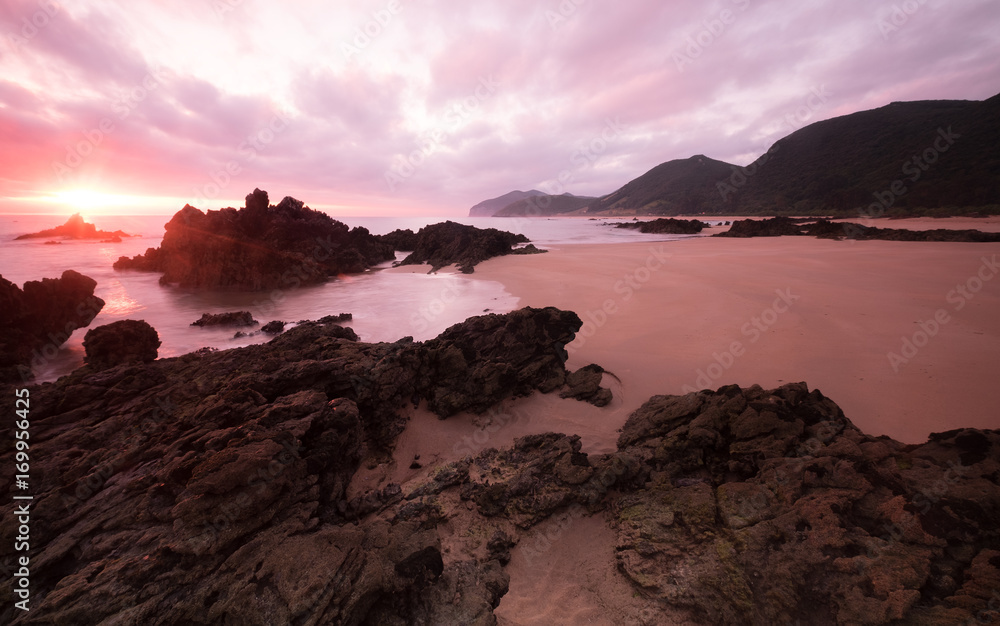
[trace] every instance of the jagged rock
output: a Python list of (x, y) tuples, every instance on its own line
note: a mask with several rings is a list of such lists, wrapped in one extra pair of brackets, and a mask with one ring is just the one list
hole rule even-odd
[[(35, 233), (18, 236), (15, 240), (56, 237), (62, 237), (70, 239), (97, 239), (108, 238), (101, 243), (120, 243), (123, 237), (130, 237), (134, 236), (120, 230), (112, 231), (97, 230), (96, 225), (88, 223), (78, 213), (71, 216), (66, 223), (60, 226)], [(44, 243), (61, 243), (57, 241)]]
[(350, 313), (341, 313), (337, 315), (333, 315), (325, 316), (316, 321), (322, 324), (339, 324), (346, 321), (350, 321), (353, 319), (353, 315)]
[(275, 335), (284, 332), (285, 322), (278, 320), (273, 321), (269, 322), (261, 327), (261, 332), (267, 334)]
[(529, 241), (521, 234), (514, 234), (492, 228), (482, 229), (449, 221), (423, 227), (416, 233), (413, 252), (400, 262), (401, 265), (420, 264), (429, 263), (432, 271), (436, 271), (448, 265), (457, 264), (460, 271), (464, 273), (473, 273), (475, 265), (489, 258), (511, 254), (526, 254), (543, 252), (532, 246), (531, 250), (514, 250), (512, 246)]
[(38, 366), (57, 355), (59, 347), (69, 338), (76, 329), (88, 326), (102, 309), (105, 302), (94, 295), (97, 281), (72, 270), (66, 270), (59, 279), (47, 279), (25, 282), (23, 290), (0, 276), (0, 382), (23, 383), (33, 379), (30, 367)]
[[(578, 436), (549, 433), (521, 437), (506, 449), (490, 448), (442, 466), (421, 468), (418, 478), (402, 485), (389, 483), (348, 500), (348, 487), (359, 467), (391, 448), (404, 422), (401, 408), (416, 399), (448, 398), (434, 406), (440, 415), (482, 407), (529, 388), (557, 390), (566, 382), (563, 346), (582, 325), (574, 314), (551, 309), (526, 309), (503, 316), (476, 317), (425, 343), (365, 344), (342, 339), (339, 325), (305, 322), (265, 344), (94, 371), (84, 367), (54, 383), (32, 388), (31, 614), (17, 612), (11, 585), (0, 585), (0, 618), (6, 623), (137, 623), (496, 624), (493, 612), (509, 585), (504, 567), (515, 544), (527, 560), (543, 548), (536, 525), (548, 519), (566, 525), (587, 514), (610, 515), (618, 567), (642, 595), (703, 624), (841, 623), (965, 623), (994, 616), (1000, 561), (1000, 431), (961, 429), (935, 434), (922, 446), (859, 433), (834, 402), (800, 382), (771, 390), (731, 386), (679, 396), (655, 396), (627, 418), (614, 454), (585, 454)], [(12, 554), (17, 523), (12, 502), (0, 503), (0, 563)], [(11, 464), (15, 449), (11, 421), (0, 422), (0, 464)], [(14, 406), (13, 387), (0, 387), (0, 404)], [(494, 371), (506, 384), (490, 387)], [(13, 489), (10, 473), (0, 488)]]
[(617, 228), (638, 229), (641, 233), (658, 234), (697, 234), (701, 232), (706, 225), (699, 220), (695, 219), (687, 220), (682, 220), (674, 218), (660, 218), (649, 221), (634, 221), (615, 224)]
[(364, 228), (349, 229), (346, 225), (306, 206), (299, 200), (286, 196), (278, 205), (270, 206), (266, 192), (256, 189), (246, 197), (245, 207), (239, 210), (230, 208), (204, 213), (188, 204), (165, 225), (165, 234), (160, 247), (133, 258), (121, 257), (114, 265), (115, 269), (162, 272), (161, 284), (178, 284), (183, 287), (218, 290), (253, 291), (272, 289), (291, 289), (304, 285), (320, 283), (338, 274), (362, 272), (368, 267), (396, 258), (391, 246), (380, 242)]
[(802, 235), (801, 223), (805, 220), (780, 216), (774, 218), (758, 220), (751, 219), (735, 220), (728, 231), (712, 235), (716, 237), (735, 237), (739, 238), (756, 237), (767, 237), (793, 235)]
[(253, 318), (249, 311), (240, 311), (236, 312), (229, 312), (217, 314), (204, 313), (199, 320), (192, 322), (191, 326), (198, 326), (202, 327), (209, 326), (234, 326), (239, 327), (256, 325), (260, 323)]
[(814, 236), (818, 238), (835, 239), (910, 241), (970, 242), (993, 242), (1000, 241), (1000, 233), (987, 233), (972, 229), (963, 230), (937, 229), (919, 231), (871, 227), (851, 222), (834, 222), (824, 219), (776, 217), (762, 220), (736, 220), (729, 231), (716, 234), (715, 237), (763, 237), (791, 235), (796, 236)]
[(418, 236), (410, 229), (397, 229), (389, 233), (376, 237), (381, 241), (392, 246), (394, 250), (412, 252), (418, 247)]
[(589, 402), (599, 407), (607, 406), (612, 400), (611, 390), (600, 387), (603, 377), (604, 369), (595, 364), (590, 364), (568, 375), (566, 381), (567, 389), (560, 393), (561, 398), (573, 398)]
[[(345, 490), (363, 458), (391, 446), (406, 421), (400, 410), (416, 397), (436, 397), (440, 414), (483, 407), (532, 387), (550, 387), (564, 377), (562, 349), (582, 323), (574, 314), (551, 309), (527, 309), (504, 316), (477, 317), (425, 343), (363, 344), (340, 337), (346, 329), (334, 324), (304, 323), (265, 344), (95, 370), (84, 366), (55, 383), (31, 388), (32, 480), (32, 618), (64, 623), (96, 623), (109, 619), (148, 623), (395, 623), (493, 623), (492, 610), (508, 587), (501, 563), (509, 546), (499, 537), (482, 559), (443, 563), (436, 527), (450, 513), (429, 497), (404, 500), (398, 485), (348, 503)], [(12, 554), (17, 526), (10, 502), (0, 505), (0, 562)], [(493, 380), (490, 370), (514, 371), (509, 385), (479, 390), (459, 374)], [(0, 424), (0, 463), (10, 463), (15, 452), (12, 419)], [(0, 621), (19, 624), (10, 585), (0, 587)], [(458, 489), (468, 475), (440, 473), (441, 489)], [(0, 387), (0, 401), (14, 407), (13, 387)], [(466, 359), (461, 367), (442, 357), (458, 353)]]
[[(655, 396), (627, 420), (618, 443), (620, 450), (642, 461), (636, 489), (626, 489), (615, 503), (619, 566), (644, 592), (672, 605), (690, 608), (705, 623), (741, 624), (806, 623), (941, 623), (941, 619), (964, 623), (989, 604), (990, 592), (981, 586), (956, 587), (1000, 549), (1000, 531), (993, 521), (1000, 515), (1000, 431), (955, 431), (934, 436), (923, 446), (907, 446), (883, 437), (873, 438), (858, 431), (833, 402), (799, 382), (770, 391), (732, 386), (681, 396)], [(999, 559), (977, 576), (1000, 578)]]
[(143, 320), (121, 320), (89, 330), (85, 336), (83, 344), (85, 351), (85, 363), (98, 370), (105, 369), (123, 364), (134, 363), (148, 363), (156, 359), (161, 342), (155, 329)]

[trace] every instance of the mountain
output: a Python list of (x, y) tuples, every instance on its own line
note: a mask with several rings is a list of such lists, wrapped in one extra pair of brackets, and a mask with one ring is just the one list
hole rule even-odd
[(874, 110), (864, 111), (811, 124), (777, 141), (765, 155), (739, 173), (732, 172), (719, 184), (715, 212), (753, 213), (842, 214), (873, 216), (897, 213), (956, 212), (987, 209), (1000, 210), (1000, 149), (1000, 94), (985, 101), (930, 101), (896, 102)]
[(500, 217), (525, 216), (546, 216), (569, 213), (587, 207), (599, 198), (584, 196), (577, 196), (568, 193), (560, 195), (551, 195), (543, 194), (520, 200), (507, 205), (493, 216)]
[(656, 214), (667, 215), (692, 214), (710, 212), (720, 203), (718, 183), (730, 177), (735, 166), (700, 155), (684, 159), (678, 159), (661, 164), (612, 193), (589, 205), (588, 214), (597, 213), (612, 215)]
[(545, 195), (543, 192), (536, 190), (525, 191), (515, 190), (504, 195), (481, 202), (475, 205), (470, 209), (469, 217), (487, 217), (492, 216), (511, 203), (531, 197)]

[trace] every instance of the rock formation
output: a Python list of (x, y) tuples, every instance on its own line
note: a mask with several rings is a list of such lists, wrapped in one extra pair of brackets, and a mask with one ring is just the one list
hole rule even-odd
[(418, 244), (416, 234), (410, 229), (397, 229), (389, 233), (376, 237), (382, 242), (392, 246), (394, 250), (411, 252), (415, 250)]
[(433, 272), (455, 263), (463, 273), (472, 273), (476, 264), (490, 258), (512, 254), (528, 254), (542, 252), (532, 245), (514, 250), (515, 245), (530, 241), (524, 236), (492, 228), (482, 229), (449, 221), (422, 227), (415, 235), (416, 239), (412, 253), (399, 263), (403, 265), (430, 263)]
[(206, 213), (187, 205), (165, 225), (165, 234), (160, 247), (133, 258), (121, 257), (114, 265), (115, 269), (162, 272), (161, 284), (175, 284), (189, 288), (242, 291), (255, 291), (271, 289), (292, 289), (302, 285), (321, 283), (338, 274), (362, 272), (368, 267), (396, 258), (391, 246), (381, 243), (364, 228), (349, 229), (346, 225), (304, 205), (301, 201), (286, 196), (278, 205), (269, 206), (266, 192), (257, 189), (246, 197), (245, 207), (241, 209), (228, 208)]
[(72, 270), (66, 270), (59, 279), (47, 279), (25, 282), (23, 290), (0, 276), (0, 382), (20, 383), (32, 380), (31, 367), (54, 357), (60, 347), (76, 329), (88, 326), (105, 305), (104, 301), (93, 294), (97, 281)]
[(85, 351), (85, 363), (95, 370), (101, 370), (128, 363), (148, 363), (156, 359), (161, 344), (157, 331), (143, 320), (121, 320), (89, 330), (85, 336), (83, 344)]
[[(70, 239), (104, 239), (106, 243), (120, 243), (123, 237), (133, 237), (122, 230), (110, 231), (97, 230), (96, 225), (85, 222), (81, 215), (77, 213), (70, 217), (65, 224), (54, 228), (41, 231), (37, 233), (21, 235), (15, 238), (19, 240), (41, 238), (62, 237)], [(49, 243), (60, 243), (58, 242), (45, 242)]]
[[(362, 502), (346, 500), (345, 488), (363, 459), (382, 458), (406, 423), (402, 408), (421, 398), (442, 418), (463, 410), (480, 411), (513, 394), (558, 389), (566, 378), (564, 345), (582, 325), (576, 314), (550, 309), (525, 309), (506, 315), (476, 317), (425, 343), (363, 344), (351, 340), (349, 328), (308, 322), (265, 344), (224, 351), (204, 351), (148, 363), (129, 363), (101, 371), (86, 365), (54, 384), (31, 388), (32, 493), (31, 526), (32, 600), (30, 618), (67, 623), (95, 623), (112, 616), (149, 623), (203, 622), (290, 623), (304, 619), (327, 623), (486, 623), (508, 584), (501, 563), (506, 543), (496, 541), (494, 555), (483, 560), (442, 556), (441, 540), (432, 523), (435, 508), (426, 502), (404, 503), (396, 486), (376, 496), (401, 505), (398, 511), (361, 516)], [(18, 523), (2, 504), (0, 562), (11, 554)], [(0, 619), (9, 624), (25, 618), (13, 609), (12, 587), (0, 585)], [(15, 452), (11, 419), (0, 425), (0, 460), (6, 467)], [(13, 387), (0, 387), (0, 399), (14, 407)]]
[(672, 218), (660, 218), (649, 221), (635, 221), (620, 223), (615, 226), (619, 228), (638, 229), (641, 233), (664, 234), (697, 234), (701, 232), (706, 225), (698, 219), (684, 220)]
[(208, 326), (232, 326), (236, 327), (253, 326), (260, 323), (253, 318), (249, 311), (238, 311), (215, 314), (204, 313), (200, 319), (190, 324), (194, 326), (204, 327)]
[(917, 231), (906, 229), (896, 229), (872, 227), (850, 222), (834, 222), (824, 219), (776, 217), (770, 219), (756, 220), (748, 219), (735, 221), (729, 231), (716, 234), (715, 237), (735, 237), (814, 236), (818, 238), (835, 239), (906, 241), (959, 242), (1000, 242), (1000, 233), (988, 233), (973, 229), (962, 230), (948, 229), (936, 229)]
[[(582, 325), (576, 314), (551, 309), (524, 310), (473, 318), (424, 343), (358, 344), (338, 325), (307, 322), (262, 345), (119, 366), (100, 372), (86, 366), (55, 383), (32, 388), (31, 613), (15, 611), (12, 583), (0, 584), (3, 623), (132, 623), (495, 624), (494, 609), (508, 589), (511, 548), (538, 557), (537, 525), (547, 520), (568, 524), (585, 515), (600, 514), (616, 532), (616, 564), (649, 609), (647, 624), (667, 623), (680, 612), (693, 624), (856, 623), (963, 624), (997, 617), (1000, 568), (1000, 432), (963, 429), (934, 435), (922, 446), (859, 433), (834, 402), (801, 382), (766, 391), (757, 386), (652, 398), (627, 419), (613, 454), (585, 454), (578, 436), (550, 433), (532, 435), (434, 467), (424, 467), (404, 484), (384, 483), (365, 493), (347, 491), (356, 471), (385, 461), (405, 423), (405, 407), (420, 401), (441, 417), (486, 409), (512, 394), (586, 389), (603, 371), (594, 364), (572, 375), (564, 369), (565, 347)], [(17, 527), (11, 502), (0, 503), (0, 561), (11, 556)], [(9, 421), (0, 423), (0, 462), (9, 467), (15, 449)], [(13, 388), (0, 388), (0, 402), (13, 407)]]

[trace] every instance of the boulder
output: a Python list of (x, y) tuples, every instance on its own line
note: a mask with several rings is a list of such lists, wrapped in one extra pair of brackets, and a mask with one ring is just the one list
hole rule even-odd
[(88, 327), (106, 303), (94, 295), (97, 281), (72, 270), (66, 270), (59, 279), (47, 279), (25, 282), (23, 290), (0, 276), (0, 382), (23, 383), (33, 379), (31, 368), (42, 364), (57, 355), (59, 347), (79, 328)]
[(482, 229), (449, 221), (427, 226), (416, 233), (412, 251), (400, 264), (405, 265), (426, 263), (431, 265), (431, 272), (456, 263), (462, 273), (472, 273), (476, 264), (493, 257), (517, 253), (521, 254), (543, 252), (536, 248), (515, 250), (514, 245), (529, 242), (526, 237), (492, 228)]
[(193, 326), (218, 326), (237, 327), (252, 326), (260, 323), (253, 318), (249, 311), (239, 311), (237, 312), (229, 312), (217, 314), (211, 314), (207, 313), (203, 314), (201, 318), (190, 324)]
[(89, 330), (85, 336), (83, 344), (85, 351), (85, 363), (98, 370), (105, 369), (123, 364), (136, 363), (148, 363), (156, 359), (161, 342), (155, 329), (143, 320), (121, 320)]

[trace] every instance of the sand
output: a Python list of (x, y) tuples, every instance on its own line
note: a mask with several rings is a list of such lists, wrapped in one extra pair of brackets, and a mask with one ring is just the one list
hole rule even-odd
[[(922, 443), (930, 433), (958, 427), (999, 428), (1000, 419), (1000, 278), (991, 260), (1000, 254), (1000, 244), (830, 241), (804, 237), (742, 239), (693, 238), (675, 242), (564, 246), (540, 256), (496, 258), (479, 265), (474, 276), (502, 282), (523, 306), (553, 306), (576, 311), (586, 324), (570, 348), (570, 368), (597, 362), (621, 379), (620, 404), (604, 411), (604, 420), (619, 424), (650, 396), (732, 384), (770, 387), (801, 380), (835, 400), (858, 427), (873, 435), (887, 435), (908, 443)], [(583, 437), (585, 451), (606, 451), (613, 441)]]

